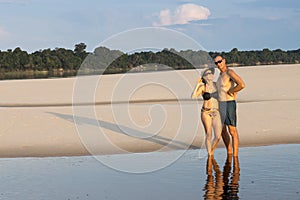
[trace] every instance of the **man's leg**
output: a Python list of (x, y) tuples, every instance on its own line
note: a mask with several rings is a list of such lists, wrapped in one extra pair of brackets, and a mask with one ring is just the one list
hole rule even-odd
[(224, 143), (227, 150), (227, 154), (230, 155), (228, 154), (232, 154), (232, 148), (230, 144), (230, 137), (227, 131), (226, 125), (224, 125), (222, 131), (222, 138)]
[(232, 137), (233, 148), (234, 156), (238, 156), (239, 141), (238, 132), (235, 126), (230, 126), (230, 125), (228, 126), (229, 132)]

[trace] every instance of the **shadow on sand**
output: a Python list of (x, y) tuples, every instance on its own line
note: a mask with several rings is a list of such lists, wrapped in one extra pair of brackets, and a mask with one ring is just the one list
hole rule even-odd
[[(133, 138), (147, 141), (155, 143), (163, 146), (167, 146), (173, 149), (184, 149), (188, 148), (192, 149), (196, 149), (200, 148), (194, 145), (185, 143), (181, 141), (178, 141), (164, 137), (158, 135), (154, 135), (150, 133), (140, 131), (126, 126), (112, 123), (101, 120), (94, 119), (78, 116), (76, 116), (64, 114), (52, 112), (45, 112), (47, 113), (66, 120), (70, 122), (75, 124), (74, 118), (75, 120), (76, 118), (76, 123), (79, 124), (87, 124), (107, 129), (112, 131), (116, 133), (123, 134)], [(121, 130), (127, 130), (125, 131), (132, 134), (128, 134)], [(132, 135), (137, 135), (141, 137), (135, 137)]]

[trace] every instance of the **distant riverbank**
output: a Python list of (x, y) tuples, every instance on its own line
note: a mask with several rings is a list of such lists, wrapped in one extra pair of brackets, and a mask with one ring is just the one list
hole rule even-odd
[[(0, 81), (3, 80), (10, 80), (33, 79), (37, 79), (60, 78), (65, 78), (74, 77), (78, 75), (105, 75), (114, 74), (137, 73), (142, 73), (164, 71), (171, 71), (175, 70), (169, 67), (163, 66), (156, 67), (158, 66), (156, 65), (142, 65), (123, 73), (122, 69), (111, 71), (97, 70), (88, 70), (88, 69), (77, 71), (79, 70), (66, 70), (60, 69), (48, 71), (44, 70), (45, 71), (32, 71), (34, 70), (21, 71), (1, 72), (0, 75)], [(261, 67), (270, 66), (280, 66), (283, 64), (274, 65), (270, 64), (268, 65), (259, 65), (251, 66), (257, 68)], [(232, 63), (234, 64), (228, 64), (229, 67), (239, 68), (240, 67), (248, 67), (246, 66), (240, 66), (236, 63)], [(288, 66), (297, 65), (299, 64), (287, 64), (283, 66)], [(184, 69), (176, 69), (179, 70), (186, 70)], [(197, 69), (200, 70), (202, 69)]]
[(0, 73), (0, 80), (7, 80), (26, 79), (40, 79), (58, 77), (56, 78), (69, 77), (76, 76), (77, 72), (75, 70), (69, 71), (58, 70), (54, 71), (35, 71), (29, 70), (31, 71), (20, 71), (8, 72), (4, 72)]

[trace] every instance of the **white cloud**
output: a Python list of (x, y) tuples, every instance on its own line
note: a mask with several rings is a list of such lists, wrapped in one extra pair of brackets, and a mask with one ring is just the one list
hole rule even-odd
[(29, 0), (0, 0), (0, 4), (24, 4), (28, 3)]
[(210, 13), (209, 9), (195, 4), (185, 4), (181, 5), (175, 10), (173, 12), (169, 9), (161, 10), (159, 14), (159, 21), (158, 23), (156, 22), (152, 24), (155, 26), (166, 26), (178, 24), (186, 24), (190, 22), (191, 21), (208, 19), (208, 17)]
[(9, 36), (9, 34), (4, 28), (0, 27), (0, 39), (3, 39)]

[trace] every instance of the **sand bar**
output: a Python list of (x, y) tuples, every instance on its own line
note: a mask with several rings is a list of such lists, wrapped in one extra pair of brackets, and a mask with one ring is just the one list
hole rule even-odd
[[(190, 96), (199, 72), (195, 69), (178, 71), (116, 75), (95, 76), (78, 78), (21, 80), (0, 81), (1, 98), (0, 103), (0, 157), (41, 156), (62, 156), (117, 153), (159, 151), (203, 147), (204, 130), (198, 116), (202, 101), (190, 101)], [(260, 66), (235, 68), (236, 72), (246, 81), (246, 89), (238, 94), (238, 125), (241, 146), (266, 145), (288, 143), (300, 143), (300, 100), (299, 85), (300, 65), (280, 65), (276, 66)]]

